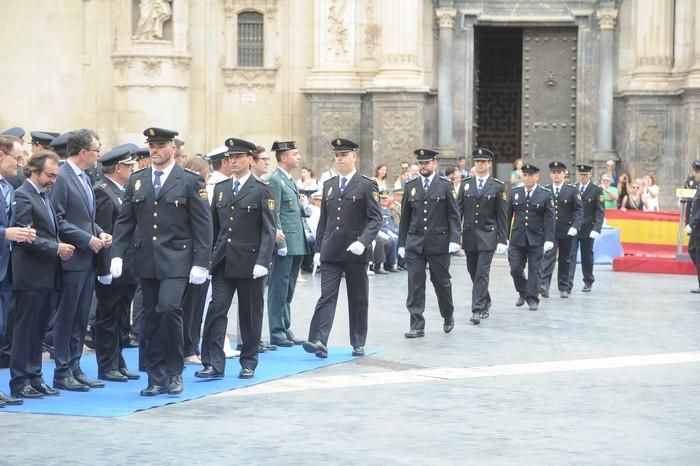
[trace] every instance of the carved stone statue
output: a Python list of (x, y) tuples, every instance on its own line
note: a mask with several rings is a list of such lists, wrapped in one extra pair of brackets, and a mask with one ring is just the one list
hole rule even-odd
[(172, 0), (140, 0), (139, 8), (140, 14), (136, 29), (133, 38), (137, 40), (158, 40), (163, 39), (163, 25), (172, 18), (172, 8), (171, 4)]

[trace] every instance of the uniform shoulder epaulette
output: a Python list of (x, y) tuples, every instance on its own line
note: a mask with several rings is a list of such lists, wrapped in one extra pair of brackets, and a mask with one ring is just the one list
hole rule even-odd
[(255, 177), (255, 180), (260, 183), (264, 185), (269, 185), (269, 181), (267, 181), (257, 177)]
[(523, 188), (523, 186), (511, 186), (511, 191), (515, 191), (516, 189)]
[(194, 175), (201, 176), (199, 173), (188, 168), (184, 168), (184, 171), (189, 172), (189, 173)]
[(95, 185), (95, 189), (96, 188), (104, 189), (107, 188), (107, 183), (104, 181), (100, 182)]
[(504, 181), (500, 180), (501, 179), (493, 178), (492, 176), (492, 178), (495, 182), (500, 184), (503, 185), (505, 184)]
[(329, 182), (338, 178), (338, 175), (336, 175), (328, 179), (324, 182), (324, 185)]
[(448, 176), (440, 175), (440, 179), (447, 181), (451, 183), (453, 181), (451, 180), (447, 177)]
[(221, 180), (215, 183), (215, 185), (217, 185), (221, 183), (227, 182), (231, 182), (231, 178), (227, 178), (222, 180)]
[(147, 170), (145, 169), (149, 167), (144, 167), (142, 168), (141, 168), (132, 172), (131, 176), (136, 175), (136, 174), (141, 172), (145, 170)]
[(546, 187), (542, 186), (539, 187), (541, 188), (545, 191), (550, 192), (548, 193), (552, 193), (552, 190)]
[(362, 174), (362, 177), (370, 181), (375, 181), (374, 179), (366, 175)]

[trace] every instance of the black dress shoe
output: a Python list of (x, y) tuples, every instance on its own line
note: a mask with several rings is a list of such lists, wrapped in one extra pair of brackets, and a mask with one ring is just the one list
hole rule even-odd
[(170, 377), (170, 382), (166, 388), (167, 389), (167, 393), (173, 395), (177, 395), (181, 394), (184, 390), (183, 380), (181, 375), (174, 375)]
[(94, 327), (89, 326), (86, 332), (83, 343), (87, 347), (94, 350), (95, 346), (95, 332)]
[(123, 374), (119, 371), (115, 370), (104, 372), (98, 372), (98, 378), (102, 380), (114, 382), (127, 382), (129, 379)]
[(528, 304), (528, 307), (530, 311), (537, 311), (538, 309), (538, 303), (533, 302)]
[(365, 352), (364, 347), (353, 347), (352, 356), (360, 357), (365, 356)]
[(224, 373), (216, 370), (211, 366), (205, 366), (204, 369), (195, 372), (195, 377), (207, 379), (210, 378), (224, 378)]
[(452, 318), (446, 318), (448, 319), (444, 319), (443, 328), (444, 333), (448, 334), (452, 331), (455, 325), (454, 319)]
[(20, 389), (12, 392), (12, 396), (18, 398), (36, 399), (43, 398), (43, 394), (35, 389), (29, 385), (25, 385)]
[(121, 368), (120, 367), (119, 372), (123, 375), (129, 380), (136, 380), (140, 379), (140, 374), (133, 372), (130, 371), (126, 368)]
[(524, 305), (525, 303), (525, 299), (523, 296), (519, 296), (515, 303), (515, 306), (520, 307)]
[(47, 385), (46, 383), (42, 382), (40, 383), (32, 384), (32, 388), (46, 396), (58, 396), (60, 395), (60, 391), (52, 388)]
[(410, 332), (405, 333), (405, 338), (418, 338), (426, 336), (424, 330), (420, 329), (412, 329), (408, 331)]
[(569, 292), (567, 291), (561, 291), (560, 294), (560, 298), (565, 299), (569, 298)]
[(381, 267), (375, 267), (374, 269), (374, 273), (377, 274), (388, 274), (390, 273), (386, 271)]
[(479, 325), (480, 323), (481, 313), (479, 312), (473, 312), (471, 317), (470, 320), (471, 321), (473, 325)]
[(259, 343), (257, 351), (259, 353), (265, 353), (267, 350), (264, 344), (263, 343)]
[(140, 392), (140, 396), (146, 396), (150, 397), (155, 396), (162, 394), (167, 393), (167, 391), (166, 387), (157, 385), (148, 385), (147, 388), (141, 390)]
[(249, 379), (254, 377), (254, 370), (247, 368), (242, 368), (239, 373), (239, 378), (242, 379)]
[(85, 392), (90, 390), (89, 386), (81, 383), (74, 377), (71, 376), (60, 379), (53, 379), (53, 388), (58, 389), (70, 391)]
[(19, 405), (23, 404), (23, 400), (21, 397), (17, 397), (8, 395), (1, 391), (0, 392), (0, 405)]
[(485, 319), (489, 318), (490, 314), (488, 309), (481, 311), (480, 316), (481, 319)]
[(271, 343), (279, 347), (290, 347), (294, 346), (295, 343), (291, 340), (287, 339), (283, 339), (281, 340), (271, 340)]
[(308, 353), (312, 353), (316, 355), (316, 357), (326, 359), (328, 351), (326, 346), (320, 341), (310, 342), (307, 341), (302, 344), (303, 349)]
[(105, 383), (101, 381), (89, 379), (84, 373), (82, 374), (74, 375), (75, 380), (84, 385), (88, 386), (90, 388), (105, 388)]
[(591, 292), (592, 286), (592, 284), (584, 284), (584, 286), (582, 290), (582, 292)]
[(302, 338), (294, 337), (290, 339), (294, 344), (295, 345), (300, 345), (304, 343), (306, 341)]
[(700, 288), (696, 288), (698, 289), (694, 289), (689, 292), (696, 294), (700, 294)]
[(549, 291), (543, 288), (542, 287), (539, 291), (539, 294), (544, 298), (549, 298)]

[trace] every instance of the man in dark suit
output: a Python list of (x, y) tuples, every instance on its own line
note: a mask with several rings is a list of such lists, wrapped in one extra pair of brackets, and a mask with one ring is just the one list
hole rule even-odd
[(686, 232), (689, 236), (688, 249), (688, 253), (696, 268), (699, 288), (691, 290), (691, 293), (700, 294), (700, 160), (695, 160), (692, 165), (694, 173), (692, 183), (687, 184), (695, 187), (696, 191), (688, 212), (687, 219), (687, 223), (685, 228)]
[[(110, 264), (109, 250), (103, 248), (98, 254), (96, 294), (97, 299), (95, 327), (95, 350), (98, 366), (98, 378), (108, 381), (119, 382), (138, 379), (139, 375), (128, 370), (121, 353), (124, 341), (128, 341), (128, 324), (125, 335), (124, 321), (129, 321), (130, 308), (137, 284), (133, 269), (133, 249), (127, 249), (124, 259), (125, 263), (121, 277), (115, 280), (109, 272)], [(133, 144), (123, 144), (113, 149), (100, 157), (104, 178), (93, 187), (96, 209), (96, 223), (107, 233), (113, 233), (115, 223), (123, 204), (123, 190), (128, 181), (135, 162), (132, 156), (139, 148)]]
[(368, 311), (368, 287), (367, 268), (370, 260), (369, 247), (377, 235), (383, 221), (379, 200), (379, 194), (376, 182), (356, 171), (358, 145), (350, 140), (339, 138), (332, 141), (338, 175), (332, 177), (323, 184), (323, 196), (316, 237), (314, 261), (321, 269), (321, 296), (316, 305), (310, 326), (308, 341), (303, 344), (304, 350), (321, 358), (327, 358), (327, 343), (334, 319), (341, 277), (345, 273), (350, 322), (350, 340), (354, 356), (363, 356), (367, 333)]
[(558, 263), (558, 287), (561, 298), (569, 298), (569, 284), (568, 280), (571, 263), (571, 247), (574, 239), (581, 227), (583, 208), (580, 194), (575, 186), (564, 182), (566, 170), (566, 165), (558, 161), (553, 161), (549, 165), (552, 184), (544, 187), (553, 193), (553, 197), (556, 223), (554, 245), (552, 249), (545, 253), (539, 273), (538, 284), (539, 292), (542, 297), (548, 298), (550, 285), (555, 263)]
[(408, 292), (406, 303), (410, 316), (410, 328), (404, 337), (409, 338), (423, 337), (425, 333), (425, 320), (423, 316), (425, 304), (426, 263), (430, 270), (430, 278), (436, 295), (445, 333), (451, 332), (454, 327), (454, 308), (452, 296), (451, 277), (449, 272), (450, 255), (461, 250), (460, 241), (459, 211), (453, 184), (448, 178), (436, 175), (437, 159), (438, 152), (430, 149), (417, 149), (415, 153), (419, 169), (420, 176), (406, 183), (401, 204), (402, 208), (399, 228), (398, 255), (405, 258), (408, 275)]
[(238, 311), (242, 343), (239, 378), (245, 379), (252, 378), (258, 362), (258, 346), (262, 331), (265, 277), (271, 265), (276, 233), (275, 210), (275, 198), (269, 185), (252, 174), (250, 170), (253, 160), (253, 152), (256, 148), (255, 144), (239, 139), (231, 138), (226, 141), (233, 177), (219, 182), (215, 187), (212, 202), (212, 215), (214, 244), (211, 263), (212, 277), (212, 297), (205, 321), (202, 342), (202, 361), (204, 369), (196, 372), (196, 376), (202, 378), (219, 378), (224, 376), (226, 358), (223, 347), (227, 325), (227, 313), (234, 294), (238, 293)]
[(268, 312), (270, 343), (277, 346), (287, 347), (303, 343), (304, 339), (296, 338), (291, 328), (291, 307), (298, 275), (304, 256), (309, 253), (302, 219), (303, 211), (297, 186), (291, 176), (292, 170), (298, 168), (300, 159), (299, 152), (294, 141), (279, 142), (275, 141), (272, 146), (279, 167), (269, 178), (269, 184), (275, 198), (275, 210), (277, 226), (277, 236), (276, 253), (273, 257), (268, 286)]
[[(537, 278), (543, 255), (554, 247), (555, 217), (552, 195), (551, 191), (541, 187), (537, 183), (539, 179), (539, 169), (532, 164), (524, 164), (522, 168), (522, 178), (524, 185), (513, 189), (508, 206), (506, 218), (509, 226), (510, 240), (508, 255), (511, 276), (519, 296), (516, 302), (516, 306), (521, 307), (527, 302), (530, 311), (537, 311), (539, 302)], [(524, 270), (527, 263), (528, 273), (525, 278)]]
[(13, 342), (10, 361), (11, 376), (10, 387), (14, 396), (25, 398), (38, 398), (58, 395), (59, 391), (47, 386), (42, 375), (42, 341), (57, 294), (61, 286), (61, 261), (68, 261), (76, 250), (72, 245), (61, 242), (58, 220), (46, 194), (47, 189), (55, 183), (59, 173), (58, 158), (52, 151), (40, 151), (31, 157), (25, 169), (28, 178), (15, 194), (15, 226), (26, 229), (29, 224), (36, 232), (36, 238), (30, 242), (15, 242), (12, 255), (13, 289), (15, 308), (15, 318), (13, 324)]
[(134, 269), (141, 282), (145, 318), (143, 338), (147, 338), (145, 363), (148, 374), (148, 386), (139, 393), (143, 396), (154, 396), (165, 393), (180, 394), (183, 390), (182, 373), (184, 364), (183, 345), (183, 320), (182, 299), (188, 283), (203, 284), (207, 279), (212, 237), (211, 219), (204, 180), (196, 173), (183, 168), (174, 161), (176, 131), (158, 128), (148, 128), (144, 131), (151, 153), (151, 167), (134, 172), (126, 187), (123, 205), (114, 228), (115, 241), (112, 250), (110, 272), (115, 279), (121, 277), (127, 248), (134, 247)]
[(578, 164), (577, 168), (579, 183), (575, 186), (581, 197), (583, 208), (581, 228), (572, 242), (571, 259), (571, 266), (569, 270), (568, 285), (568, 293), (572, 291), (575, 274), (577, 254), (580, 244), (581, 256), (581, 264), (584, 285), (583, 292), (590, 292), (594, 281), (593, 267), (594, 261), (593, 249), (595, 240), (600, 234), (603, 225), (605, 212), (604, 203), (604, 194), (603, 189), (591, 182), (593, 166), (585, 164)]
[(508, 238), (508, 226), (506, 216), (507, 195), (503, 181), (489, 176), (493, 161), (493, 152), (485, 148), (476, 148), (472, 154), (476, 175), (462, 181), (458, 195), (462, 221), (462, 246), (465, 252), (468, 271), (472, 281), (472, 316), (470, 320), (474, 325), (478, 325), (482, 319), (488, 318), (491, 305), (491, 298), (488, 290), (490, 270), (494, 254), (506, 254)]
[(89, 379), (79, 366), (95, 282), (95, 255), (104, 247), (110, 247), (112, 238), (95, 223), (95, 202), (90, 179), (86, 171), (94, 166), (101, 149), (98, 137), (91, 129), (81, 129), (69, 133), (67, 144), (68, 160), (59, 168), (59, 176), (50, 194), (52, 204), (57, 216), (62, 239), (76, 246), (75, 254), (62, 267), (62, 286), (56, 311), (53, 342), (56, 367), (54, 374), (54, 388), (75, 391), (87, 391), (91, 388), (104, 388), (104, 382)]

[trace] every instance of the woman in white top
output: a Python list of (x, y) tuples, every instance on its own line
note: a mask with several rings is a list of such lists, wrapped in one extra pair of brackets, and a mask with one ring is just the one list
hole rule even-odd
[(301, 177), (296, 183), (299, 190), (310, 191), (317, 191), (318, 187), (316, 179), (314, 178), (314, 174), (311, 168), (307, 167), (302, 167), (301, 172)]
[(642, 186), (642, 195), (644, 202), (645, 210), (650, 211), (659, 211), (659, 204), (658, 199), (659, 189), (658, 185), (655, 185), (655, 181), (653, 175), (648, 174), (644, 176)]

